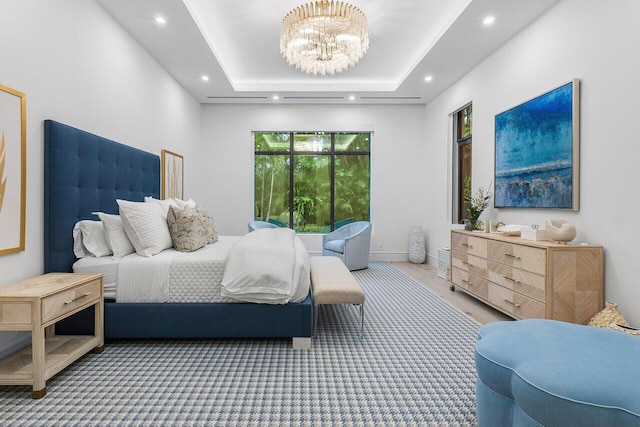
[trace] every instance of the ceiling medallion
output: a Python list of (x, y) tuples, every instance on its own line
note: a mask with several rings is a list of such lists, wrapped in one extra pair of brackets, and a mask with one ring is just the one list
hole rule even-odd
[(366, 17), (361, 10), (349, 4), (339, 1), (331, 1), (324, 0), (302, 5), (289, 12), (284, 18), (282, 24), (280, 43), (280, 50), (289, 64), (294, 66), (307, 74), (320, 75), (334, 74), (343, 71), (353, 66), (364, 56), (369, 46)]

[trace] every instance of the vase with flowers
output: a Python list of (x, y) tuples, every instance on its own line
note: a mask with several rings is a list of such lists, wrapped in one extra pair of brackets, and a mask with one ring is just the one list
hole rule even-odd
[(472, 231), (478, 229), (478, 220), (484, 210), (489, 206), (489, 202), (492, 196), (490, 189), (491, 183), (486, 191), (481, 185), (475, 193), (471, 190), (471, 179), (468, 175), (465, 180), (463, 194), (466, 208), (469, 213), (469, 217), (465, 224), (465, 230)]

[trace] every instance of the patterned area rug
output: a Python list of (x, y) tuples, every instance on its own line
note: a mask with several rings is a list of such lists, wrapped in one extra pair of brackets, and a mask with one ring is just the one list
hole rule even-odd
[(475, 425), (475, 374), (473, 351), (479, 325), (388, 263), (372, 262), (369, 269), (354, 273), (367, 294), (364, 340), (358, 337), (358, 310), (352, 306), (322, 306), (320, 312), (319, 337), (308, 351), (293, 350), (289, 339), (149, 340), (108, 342), (102, 355), (90, 353), (47, 382), (47, 395), (41, 400), (32, 400), (29, 386), (0, 386), (0, 425), (102, 426), (129, 425), (143, 426), (178, 425), (194, 426), (315, 425), (391, 425), (460, 426)]

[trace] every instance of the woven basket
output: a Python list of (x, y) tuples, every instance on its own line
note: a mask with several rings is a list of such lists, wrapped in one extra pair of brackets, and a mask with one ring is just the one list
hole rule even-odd
[(630, 327), (626, 325), (623, 325), (615, 323), (611, 323), (608, 327), (611, 329), (629, 334), (638, 337), (640, 337), (640, 331), (639, 329)]
[(628, 326), (628, 323), (619, 311), (617, 303), (607, 302), (604, 309), (598, 313), (589, 321), (588, 325), (591, 326), (605, 328), (610, 328), (612, 324), (616, 324), (624, 326)]

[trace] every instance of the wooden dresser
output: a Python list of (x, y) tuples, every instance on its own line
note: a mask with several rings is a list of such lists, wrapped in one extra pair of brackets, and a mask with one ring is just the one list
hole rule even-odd
[(451, 237), (452, 291), (457, 286), (476, 298), (516, 319), (533, 318), (545, 318), (584, 324), (603, 308), (603, 248), (598, 246), (563, 245), (544, 241), (534, 241), (506, 235), (452, 230)]

